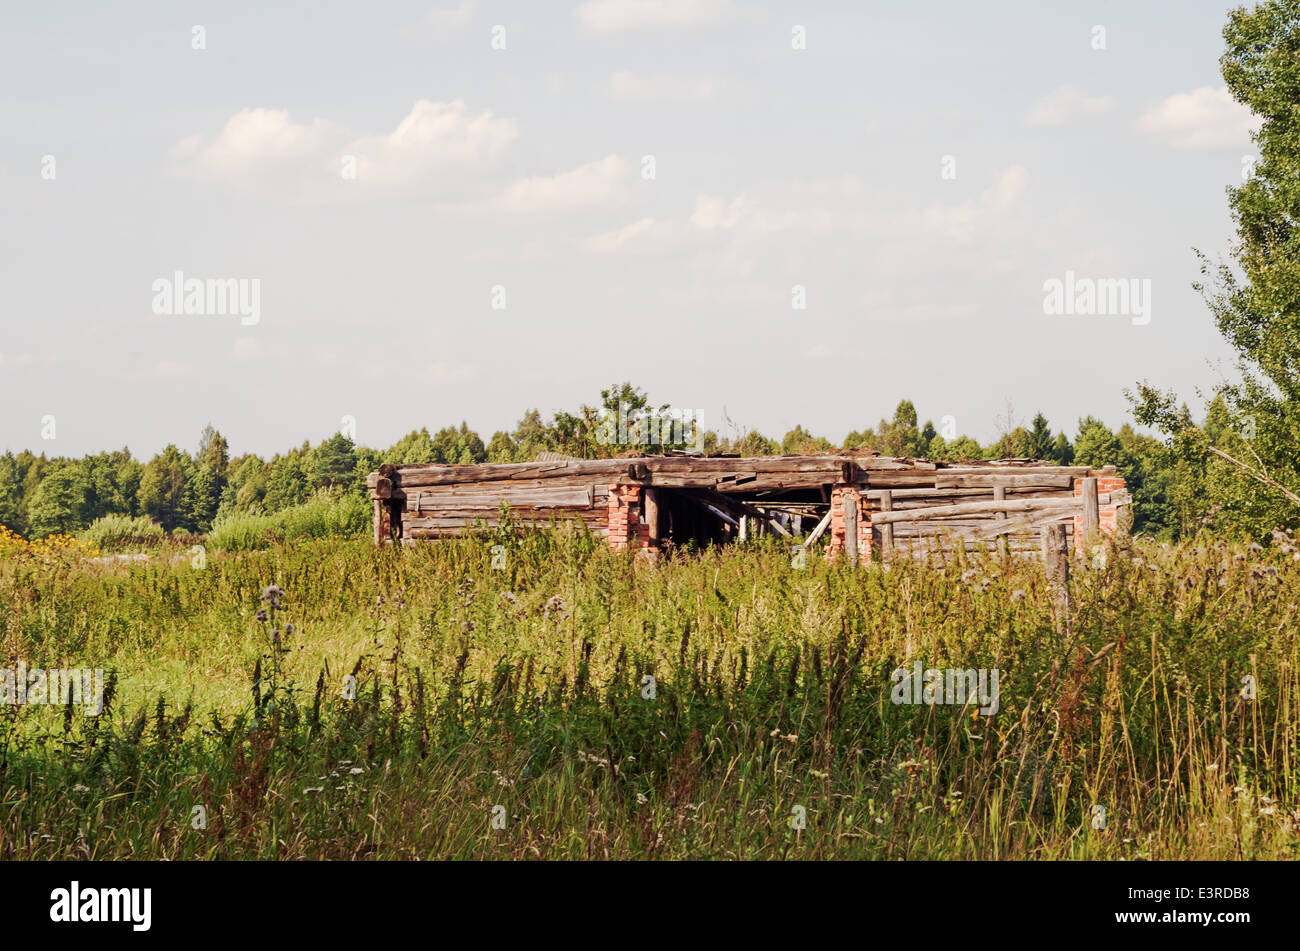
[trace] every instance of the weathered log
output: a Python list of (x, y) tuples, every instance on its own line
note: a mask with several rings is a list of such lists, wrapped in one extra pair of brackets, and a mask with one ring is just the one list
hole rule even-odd
[(1079, 501), (1073, 498), (1049, 499), (982, 501), (889, 512), (882, 512), (873, 517), (873, 521), (878, 524), (907, 521), (925, 520), (1004, 512), (1034, 512), (1041, 511), (1045, 514), (1059, 510), (1064, 511), (1078, 507)]
[[(881, 550), (882, 558), (887, 560), (891, 557), (894, 546), (894, 524), (886, 522), (881, 525)], [(889, 490), (885, 490), (879, 500), (879, 512), (891, 512), (893, 508), (893, 495)]]
[(1100, 530), (1098, 487), (1097, 479), (1093, 477), (1081, 479), (1082, 493), (1083, 528), (1085, 538)]
[(858, 502), (856, 496), (851, 494), (844, 494), (842, 502), (844, 524), (845, 552), (850, 565), (856, 567), (858, 563)]

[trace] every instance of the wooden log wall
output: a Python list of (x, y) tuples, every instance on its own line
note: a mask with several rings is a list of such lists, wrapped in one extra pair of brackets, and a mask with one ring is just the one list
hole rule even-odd
[(916, 550), (1004, 544), (1009, 551), (1036, 550), (1042, 528), (1060, 523), (1072, 535), (1078, 525), (1096, 526), (1098, 508), (1129, 503), (1125, 489), (1083, 495), (1076, 491), (1083, 482), (1101, 477), (1103, 486), (1121, 484), (1111, 468), (1101, 470), (1021, 460), (948, 464), (863, 454), (740, 458), (730, 457), (661, 456), (596, 460), (553, 459), (528, 463), (455, 466), (424, 464), (383, 466), (367, 480), (375, 511), (375, 541), (384, 545), (391, 535), (403, 541), (459, 535), (477, 525), (497, 526), (504, 504), (517, 524), (571, 519), (604, 538), (608, 530), (609, 487), (616, 484), (646, 487), (644, 512), (652, 521), (651, 542), (671, 541), (662, 512), (677, 499), (729, 523), (797, 539), (794, 518), (814, 541), (827, 532), (831, 494), (836, 487), (854, 487), (871, 525), (871, 538), (856, 539), (864, 551), (868, 542), (886, 558)]

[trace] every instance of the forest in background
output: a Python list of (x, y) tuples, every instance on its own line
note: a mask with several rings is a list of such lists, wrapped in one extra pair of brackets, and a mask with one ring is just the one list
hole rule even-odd
[[(211, 426), (205, 428), (193, 452), (172, 444), (143, 463), (125, 449), (75, 458), (8, 452), (0, 457), (0, 524), (27, 538), (82, 534), (102, 542), (96, 523), (135, 520), (134, 534), (204, 535), (240, 517), (267, 518), (305, 506), (344, 506), (352, 515), (341, 522), (345, 535), (369, 525), (365, 480), (381, 463), (501, 463), (529, 461), (542, 451), (589, 458), (700, 447), (705, 451), (755, 455), (800, 454), (869, 449), (888, 455), (956, 462), (973, 459), (1034, 458), (1095, 467), (1114, 464), (1127, 480), (1134, 499), (1134, 530), (1172, 541), (1218, 521), (1260, 538), (1284, 521), (1260, 517), (1246, 504), (1250, 491), (1230, 464), (1214, 457), (1197, 459), (1126, 424), (1116, 432), (1092, 415), (1078, 421), (1074, 436), (1054, 430), (1041, 412), (1026, 425), (1016, 425), (1010, 409), (1001, 423), (1002, 436), (986, 446), (967, 436), (945, 439), (930, 420), (921, 423), (911, 400), (900, 401), (892, 417), (847, 435), (838, 445), (797, 425), (777, 441), (751, 429), (725, 436), (712, 429), (673, 444), (651, 444), (637, 418), (664, 420), (671, 409), (652, 405), (646, 393), (627, 382), (602, 391), (599, 403), (545, 419), (537, 409), (527, 410), (512, 432), (498, 431), (487, 441), (465, 424), (412, 431), (384, 450), (358, 445), (343, 432), (265, 459), (255, 454), (232, 455), (227, 439)], [(1216, 399), (1201, 430), (1213, 442), (1231, 445), (1241, 441), (1222, 399)], [(613, 441), (601, 438), (601, 426), (618, 419), (622, 407), (625, 430)]]

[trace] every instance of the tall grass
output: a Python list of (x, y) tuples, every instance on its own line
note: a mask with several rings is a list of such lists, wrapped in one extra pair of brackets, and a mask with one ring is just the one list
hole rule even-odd
[[(107, 711), (98, 718), (50, 707), (0, 707), (0, 771), (5, 788), (0, 857), (432, 858), (1290, 858), (1298, 853), (1296, 780), (1299, 565), (1279, 548), (1256, 552), (1204, 539), (1174, 548), (1125, 542), (1098, 568), (1076, 566), (1070, 632), (1057, 623), (1041, 567), (979, 554), (937, 568), (905, 563), (859, 570), (813, 562), (799, 571), (782, 549), (765, 545), (676, 556), (654, 567), (565, 529), (518, 535), (507, 526), (492, 535), (376, 552), (365, 542), (317, 541), (209, 558), (204, 570), (155, 564), (109, 569), (0, 563), (8, 660), (116, 668)], [(891, 671), (920, 659), (927, 667), (1000, 669), (1000, 710), (891, 703)], [(271, 583), (288, 592), (273, 622), (260, 595)], [(493, 543), (508, 547), (504, 568), (492, 569)], [(207, 828), (195, 829), (195, 805), (206, 809)]]
[(231, 513), (217, 520), (207, 538), (210, 547), (226, 551), (247, 551), (266, 548), (278, 542), (330, 538), (354, 538), (366, 534), (371, 528), (370, 502), (355, 493), (339, 497), (321, 493), (307, 502), (270, 514)]

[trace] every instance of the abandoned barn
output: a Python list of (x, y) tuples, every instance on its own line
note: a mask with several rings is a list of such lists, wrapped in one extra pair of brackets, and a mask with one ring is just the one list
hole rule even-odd
[(367, 480), (374, 507), (374, 539), (378, 545), (453, 536), (498, 524), (505, 506), (515, 522), (543, 525), (562, 520), (578, 520), (616, 550), (635, 549), (652, 558), (674, 546), (720, 544), (770, 532), (811, 553), (818, 544), (831, 561), (845, 556), (862, 562), (916, 552), (1000, 545), (1011, 551), (1036, 552), (1049, 531), (1064, 532), (1079, 550), (1092, 532), (1111, 534), (1125, 526), (1121, 513), (1131, 500), (1113, 467), (1098, 469), (1019, 459), (955, 464), (859, 454), (758, 457), (674, 455), (585, 460), (555, 457), (525, 463), (460, 465), (410, 464), (382, 467)]

